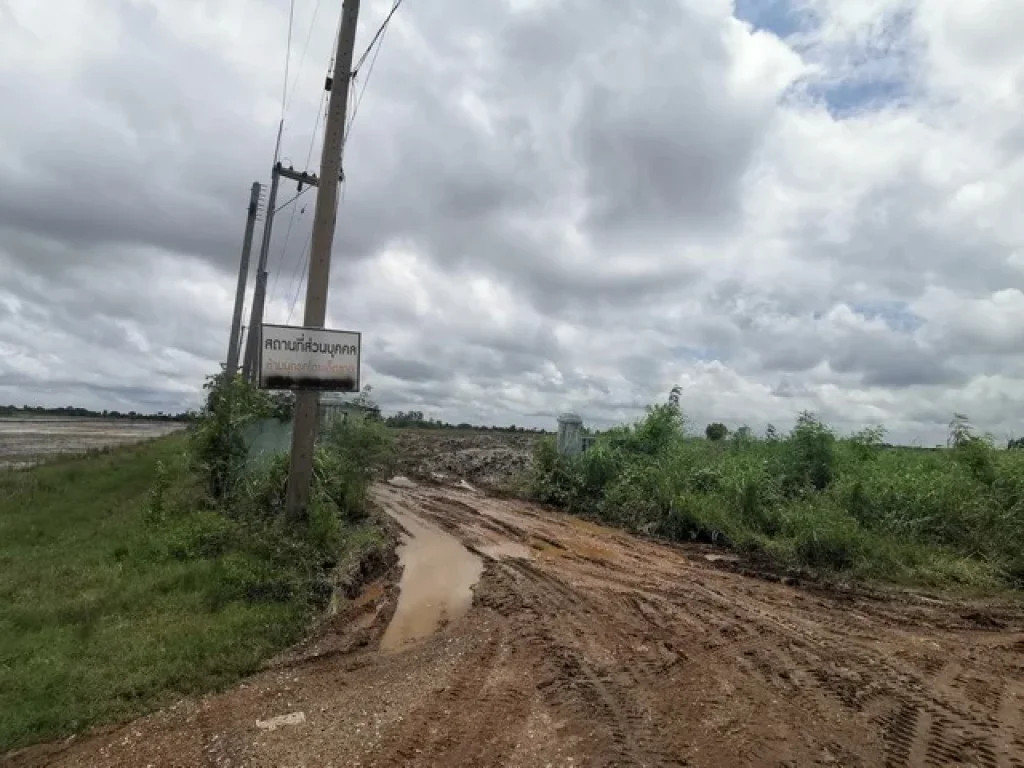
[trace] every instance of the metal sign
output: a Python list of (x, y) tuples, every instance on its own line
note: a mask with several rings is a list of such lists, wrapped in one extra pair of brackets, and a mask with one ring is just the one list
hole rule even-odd
[(319, 391), (358, 392), (360, 388), (360, 366), (361, 336), (360, 332), (340, 331), (315, 328), (263, 324), (261, 328), (259, 374), (259, 387), (265, 389), (314, 390)]

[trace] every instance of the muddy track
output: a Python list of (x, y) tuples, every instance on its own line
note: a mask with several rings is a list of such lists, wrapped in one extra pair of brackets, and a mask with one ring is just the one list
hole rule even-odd
[[(485, 562), (469, 612), (423, 640), (389, 653), (377, 647), (395, 604), (394, 584), (376, 584), (323, 634), (239, 688), (57, 747), (28, 751), (7, 761), (12, 765), (53, 765), (618, 766), (945, 766), (1024, 767), (1024, 613), (1012, 606), (970, 606), (898, 595), (836, 594), (750, 578), (704, 559), (704, 549), (669, 548), (517, 502), (446, 487), (379, 487), (375, 498), (400, 523), (411, 516), (450, 534)], [(255, 729), (255, 720), (290, 711), (303, 711), (306, 723), (267, 733)]]

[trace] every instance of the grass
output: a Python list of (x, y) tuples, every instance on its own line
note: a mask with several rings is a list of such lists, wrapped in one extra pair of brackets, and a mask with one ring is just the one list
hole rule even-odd
[(604, 433), (586, 454), (571, 460), (557, 455), (551, 438), (539, 443), (529, 492), (534, 498), (620, 527), (680, 541), (697, 540), (717, 542), (782, 565), (848, 578), (979, 592), (1024, 588), (1024, 451), (999, 451), (985, 440), (962, 431), (956, 448), (940, 451), (884, 446), (879, 428), (841, 438), (810, 414), (802, 414), (791, 434), (756, 438), (744, 430), (728, 439), (710, 440), (686, 436), (681, 411), (672, 403), (652, 408), (641, 422)]
[(372, 520), (354, 514), (343, 520), (330, 505), (314, 504), (308, 525), (299, 530), (267, 511), (267, 498), (283, 491), (281, 461), (226, 505), (209, 500), (207, 478), (196, 469), (185, 434), (179, 434), (137, 446), (0, 474), (0, 752), (78, 731), (98, 723), (124, 720), (167, 703), (180, 696), (217, 689), (259, 668), (265, 658), (300, 638), (329, 595), (326, 572), (338, 562), (386, 544)]

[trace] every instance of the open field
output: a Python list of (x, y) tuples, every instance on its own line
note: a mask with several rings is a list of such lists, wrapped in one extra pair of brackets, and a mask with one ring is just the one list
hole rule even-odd
[(19, 419), (13, 418), (0, 418), (0, 469), (30, 466), (58, 454), (79, 453), (139, 442), (175, 432), (184, 428), (180, 423), (134, 421), (122, 419), (61, 419), (40, 417)]
[[(233, 691), (193, 700), (129, 725), (11, 757), (10, 766), (192, 766), (196, 765), (421, 766), (773, 766), (1018, 766), (1024, 764), (1024, 614), (1014, 605), (823, 590), (746, 577), (699, 545), (670, 548), (518, 501), (500, 500), (459, 488), (415, 485), (405, 480), (376, 488), (377, 503), (409, 532), (402, 559), (418, 588), (388, 578), (374, 585), (321, 633)], [(477, 570), (458, 568), (448, 601), (421, 587), (424, 578), (450, 579), (455, 545), (480, 562)], [(387, 629), (397, 620), (408, 633), (405, 644), (389, 639)], [(419, 594), (421, 605), (402, 604), (402, 594)], [(472, 586), (470, 606), (461, 606), (461, 590)]]

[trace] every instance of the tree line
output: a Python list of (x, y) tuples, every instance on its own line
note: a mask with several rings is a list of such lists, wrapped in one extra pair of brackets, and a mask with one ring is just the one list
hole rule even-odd
[(136, 420), (173, 422), (183, 422), (191, 420), (193, 416), (188, 412), (184, 412), (171, 414), (161, 411), (154, 414), (134, 411), (123, 412), (116, 410), (105, 410), (98, 411), (80, 407), (66, 406), (57, 407), (0, 405), (0, 418), (34, 417), (93, 418)]

